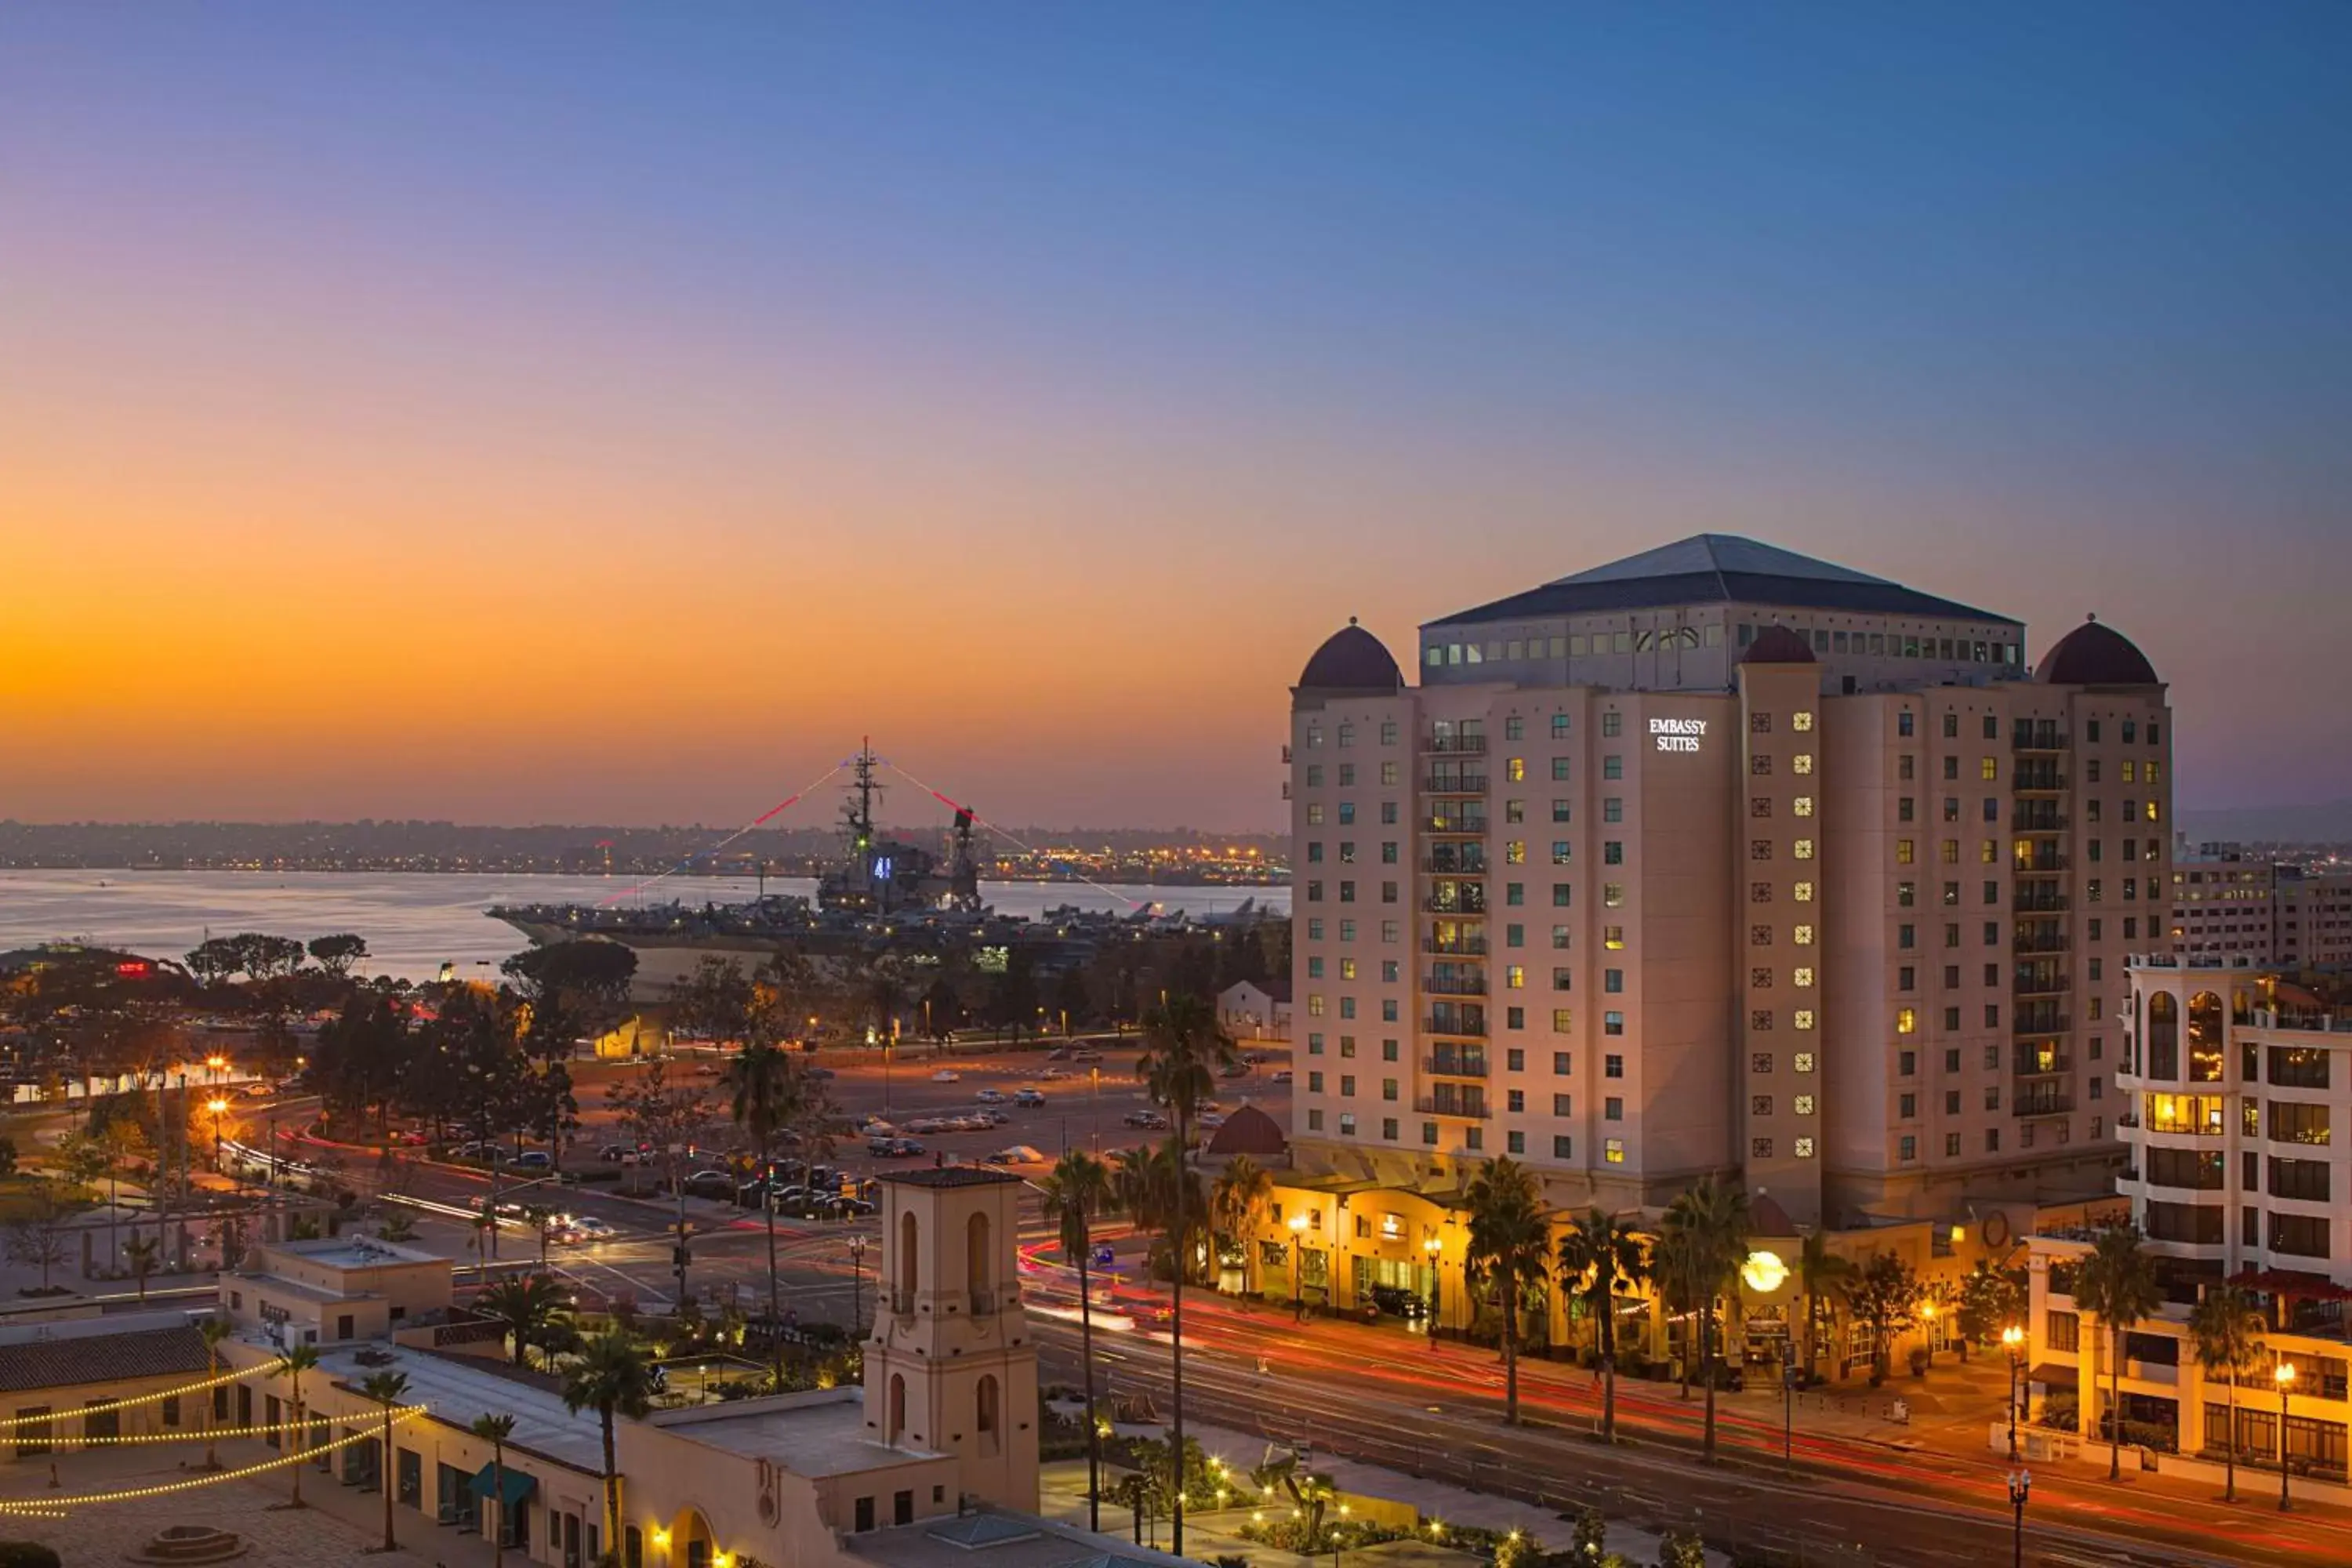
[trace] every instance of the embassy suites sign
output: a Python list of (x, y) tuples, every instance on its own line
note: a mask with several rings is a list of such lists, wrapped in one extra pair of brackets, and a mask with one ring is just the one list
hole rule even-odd
[(1658, 752), (1696, 753), (1702, 750), (1702, 742), (1707, 729), (1707, 721), (1696, 719), (1653, 718), (1648, 721), (1648, 730)]

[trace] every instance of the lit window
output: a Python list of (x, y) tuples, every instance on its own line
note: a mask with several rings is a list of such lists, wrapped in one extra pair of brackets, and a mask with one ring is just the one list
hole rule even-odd
[(1508, 965), (1507, 969), (1507, 988), (1513, 989), (1524, 988), (1525, 981), (1525, 971), (1522, 965)]
[(1809, 732), (1813, 729), (1814, 715), (1810, 710), (1801, 710), (1791, 715), (1790, 727), (1795, 732)]
[(1794, 841), (1792, 847), (1793, 858), (1799, 860), (1811, 860), (1813, 857), (1813, 841), (1809, 838), (1801, 838)]
[(1794, 1152), (1797, 1158), (1803, 1159), (1814, 1157), (1815, 1141), (1811, 1136), (1801, 1136), (1794, 1139)]
[(1813, 756), (1810, 753), (1800, 753), (1791, 758), (1791, 771), (1798, 775), (1810, 775), (1813, 769)]
[(1809, 796), (1798, 796), (1792, 802), (1793, 815), (1801, 818), (1809, 817), (1813, 815), (1813, 798)]
[(1793, 885), (1792, 896), (1796, 902), (1809, 902), (1812, 900), (1814, 884), (1810, 881), (1799, 881)]
[(1798, 925), (1792, 929), (1792, 942), (1797, 945), (1803, 946), (1812, 944), (1814, 937), (1814, 928), (1811, 925)]
[(1895, 1021), (1896, 1033), (1904, 1035), (1908, 1035), (1916, 1032), (1916, 1009), (1906, 1007), (1897, 1010)]
[(1506, 776), (1509, 782), (1524, 782), (1526, 775), (1526, 766), (1524, 758), (1513, 757), (1507, 761)]
[(1794, 1011), (1792, 1021), (1794, 1027), (1802, 1030), (1810, 1030), (1814, 1026), (1815, 1016), (1813, 1010), (1801, 1008)]
[(1795, 1114), (1805, 1116), (1813, 1115), (1815, 1108), (1815, 1100), (1813, 1096), (1801, 1094), (1792, 1097), (1792, 1105)]
[(1624, 1144), (1622, 1139), (1610, 1138), (1604, 1141), (1604, 1161), (1609, 1163), (1621, 1164), (1624, 1163)]
[(1799, 1073), (1811, 1073), (1814, 1069), (1815, 1058), (1813, 1053), (1806, 1052), (1794, 1053), (1792, 1065), (1795, 1071)]
[(1604, 926), (1604, 948), (1612, 951), (1622, 950), (1624, 946), (1623, 927), (1619, 925)]
[(1810, 988), (1813, 984), (1813, 970), (1810, 967), (1800, 966), (1791, 972), (1791, 984), (1798, 988)]
[(1605, 907), (1613, 908), (1622, 907), (1624, 900), (1624, 889), (1622, 883), (1604, 883), (1603, 903)]

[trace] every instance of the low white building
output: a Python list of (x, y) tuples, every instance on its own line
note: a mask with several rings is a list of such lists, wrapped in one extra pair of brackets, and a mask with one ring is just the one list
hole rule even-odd
[(1248, 1037), (1286, 1039), (1289, 1037), (1291, 1020), (1291, 989), (1287, 981), (1240, 981), (1219, 992), (1217, 1001), (1220, 1019), (1229, 1033)]

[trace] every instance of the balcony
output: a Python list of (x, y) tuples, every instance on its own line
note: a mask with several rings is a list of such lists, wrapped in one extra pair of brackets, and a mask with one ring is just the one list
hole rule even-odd
[(1487, 789), (1487, 776), (1482, 773), (1441, 773), (1423, 777), (1422, 787), (1425, 794), (1443, 795), (1484, 795)]
[(1424, 819), (1424, 830), (1433, 835), (1483, 837), (1487, 833), (1488, 822), (1483, 811), (1475, 813), (1440, 809), (1432, 811)]
[(1475, 900), (1462, 898), (1448, 899), (1433, 895), (1423, 899), (1419, 904), (1423, 911), (1439, 915), (1481, 917), (1487, 913), (1483, 899), (1483, 889), (1472, 889), (1464, 890), (1480, 892), (1482, 896)]
[(2065, 1075), (2072, 1072), (2072, 1059), (2069, 1054), (2059, 1052), (2035, 1051), (2030, 1048), (2018, 1048), (2013, 1055), (2012, 1072), (2017, 1077), (2036, 1077)]
[(2011, 908), (2013, 913), (2047, 913), (2064, 912), (2071, 908), (2069, 896), (2051, 889), (2020, 889), (2012, 901)]
[(2053, 935), (2038, 935), (2015, 938), (2012, 942), (2012, 952), (2022, 954), (2065, 952), (2070, 950), (2070, 939), (2063, 933)]
[(2072, 990), (2072, 975), (2065, 973), (2036, 973), (2021, 969), (2013, 975), (2012, 994), (2018, 998), (2060, 994)]
[(2029, 858), (2012, 859), (2012, 871), (2018, 876), (2051, 875), (2067, 870), (2069, 864), (2068, 858), (2062, 854), (2053, 851), (2034, 854)]
[(1423, 735), (1422, 748), (1424, 752), (1437, 754), (1484, 754), (1486, 749), (1486, 738), (1483, 734), (1433, 733)]
[(2075, 1109), (2074, 1099), (2071, 1092), (2030, 1095), (2020, 1097), (2012, 1103), (2012, 1114), (2020, 1119), (2068, 1114)]
[(1457, 1015), (1450, 1018), (1426, 1017), (1422, 1022), (1423, 1031), (1427, 1034), (1454, 1037), (1485, 1038), (1489, 1031), (1484, 1015)]
[(1484, 957), (1488, 952), (1487, 940), (1483, 937), (1461, 937), (1449, 942), (1432, 937), (1423, 939), (1423, 948), (1425, 952), (1433, 954), (1454, 954)]
[(1414, 1110), (1418, 1114), (1444, 1116), (1484, 1121), (1492, 1116), (1491, 1106), (1481, 1097), (1463, 1097), (1439, 1095), (1415, 1098)]
[(1433, 973), (1424, 977), (1423, 988), (1425, 993), (1437, 995), (1482, 997), (1487, 994), (1487, 981), (1483, 973)]
[(2070, 734), (2053, 723), (2021, 723), (2013, 727), (2011, 745), (2013, 752), (2060, 752), (2070, 746)]
[(1421, 1058), (1423, 1070), (1434, 1076), (1483, 1079), (1488, 1076), (1489, 1069), (1487, 1060), (1483, 1053), (1451, 1053), (1442, 1051)]
[(2053, 766), (2026, 763), (2019, 766), (2011, 782), (2011, 792), (2020, 795), (2045, 795), (2063, 793), (2067, 787), (2067, 776)]
[(2055, 809), (2055, 802), (2021, 803), (2011, 815), (2012, 830), (2032, 833), (2054, 833), (2063, 831), (2069, 825), (2070, 817)]
[(2071, 1017), (2063, 1012), (2021, 1007), (2013, 1018), (2011, 1032), (2016, 1037), (2034, 1037), (2072, 1032)]
[(1485, 876), (1487, 872), (1483, 846), (1465, 845), (1441, 847), (1420, 858), (1420, 869), (1426, 873), (1442, 876)]

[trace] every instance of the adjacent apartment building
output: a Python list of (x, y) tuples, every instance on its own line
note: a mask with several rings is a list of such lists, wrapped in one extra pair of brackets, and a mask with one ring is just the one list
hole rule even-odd
[[(2123, 1336), (2119, 1394), (2124, 1417), (2184, 1455), (2219, 1457), (2230, 1448), (2231, 1399), (2227, 1374), (2200, 1367), (2186, 1319), (2203, 1290), (2226, 1279), (2254, 1294), (2266, 1318), (2265, 1348), (2236, 1391), (2236, 1446), (2240, 1462), (2277, 1465), (2284, 1405), (2285, 1455), (2298, 1476), (2344, 1482), (2352, 1415), (2345, 1304), (2352, 1296), (2352, 1159), (2332, 1135), (2335, 1123), (2352, 1125), (2352, 1018), (2326, 1010), (2314, 994), (2248, 960), (2147, 955), (2131, 960), (2116, 1071), (2126, 1163), (2119, 1186), (2156, 1257), (2166, 1304)], [(2074, 1233), (2040, 1236), (2031, 1241), (2032, 1380), (2045, 1394), (2073, 1399), (2089, 1433), (2109, 1400), (2110, 1335), (2075, 1302), (2073, 1273), (2092, 1237)]]
[(2352, 959), (2352, 873), (2332, 864), (2315, 866), (2273, 859), (2268, 852), (2232, 843), (2203, 843), (2188, 854), (2176, 853), (2172, 879), (2172, 952), (2189, 960), (2240, 958), (2262, 965), (2340, 973)]
[(2126, 953), (2167, 946), (2173, 732), (2163, 683), (2130, 640), (2092, 619), (2032, 662), (2018, 620), (1749, 540), (1702, 534), (1424, 624), (1409, 679), (1384, 645), (1352, 621), (1313, 654), (1294, 689), (1291, 747), (1295, 886), (1295, 1148), (1302, 1168), (1397, 1186), (1451, 1185), (1474, 1163), (1506, 1152), (1537, 1169), (1555, 1203), (1654, 1206), (1706, 1171), (1737, 1172), (1766, 1222), (1834, 1226), (1866, 1215), (1956, 1218), (1975, 1197), (2058, 1200), (2107, 1190), (2117, 1159), (2110, 1088)]

